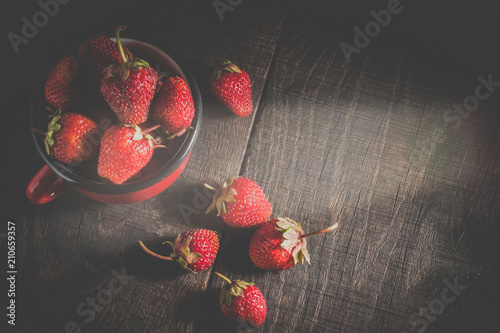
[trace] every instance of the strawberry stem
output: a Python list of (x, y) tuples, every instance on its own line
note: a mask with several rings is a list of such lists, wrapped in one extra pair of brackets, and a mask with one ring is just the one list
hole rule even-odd
[(146, 134), (160, 127), (162, 125), (156, 125), (152, 127), (144, 130), (143, 129), (142, 134)]
[(304, 238), (323, 233), (331, 231), (337, 228), (338, 227), (338, 223), (335, 224), (325, 229), (319, 231), (313, 232), (306, 234), (301, 235), (300, 237), (301, 239)]
[(171, 153), (170, 149), (166, 146), (165, 145), (155, 144), (153, 146), (154, 149), (159, 148), (163, 148), (167, 149), (168, 152)]
[(148, 249), (143, 243), (142, 241), (139, 241), (139, 243), (143, 250), (149, 254), (155, 257), (166, 260), (173, 260), (173, 258), (160, 255), (157, 254)]
[(47, 133), (40, 130), (30, 125), (30, 127), (29, 125), (30, 129), (36, 132), (45, 136), (47, 135)]
[(232, 281), (226, 277), (221, 274), (217, 272), (215, 272), (215, 274), (222, 278), (230, 284), (232, 283)]
[(219, 62), (216, 60), (215, 56), (211, 56), (210, 59), (212, 61), (210, 61), (212, 64), (214, 68), (216, 68), (220, 66)]
[(122, 31), (126, 29), (126, 27), (124, 26), (119, 26), (116, 30), (116, 38), (118, 46), (119, 51), (122, 59), (125, 64), (128, 61), (126, 56), (125, 55), (120, 39), (119, 35), (120, 31)]
[(212, 187), (212, 186), (205, 183), (203, 184), (204, 186), (205, 187), (210, 190), (215, 191), (216, 191), (216, 188)]

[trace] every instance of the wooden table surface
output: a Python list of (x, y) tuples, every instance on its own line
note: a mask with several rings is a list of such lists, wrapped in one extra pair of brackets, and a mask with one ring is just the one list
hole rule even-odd
[[(16, 326), (5, 325), (16, 332), (234, 332), (246, 329), (226, 324), (219, 310), (218, 293), (223, 281), (215, 276), (216, 270), (230, 278), (256, 282), (267, 300), (268, 311), (265, 323), (251, 332), (500, 332), (500, 240), (498, 226), (500, 219), (500, 58), (498, 5), (485, 1), (405, 1), (335, 2), (247, 1), (138, 1), (76, 2), (58, 5), (58, 10), (15, 54), (8, 38), (4, 38), (4, 53), (8, 54), (4, 113), (10, 126), (2, 131), (3, 168), (2, 193), (2, 266), (7, 262), (7, 220), (16, 224)], [(203, 103), (203, 124), (186, 170), (172, 186), (154, 198), (136, 204), (114, 205), (92, 201), (71, 189), (52, 202), (39, 206), (29, 203), (24, 193), (27, 183), (43, 163), (34, 146), (26, 124), (31, 90), (52, 64), (87, 37), (99, 33), (112, 35), (119, 24), (128, 26), (121, 36), (149, 42), (187, 62), (200, 86)], [(218, 216), (203, 214), (207, 203), (202, 183), (217, 184), (226, 178), (239, 175), (258, 181), (274, 207), (273, 217), (286, 216), (301, 222), (306, 231), (322, 229), (337, 221), (340, 228), (329, 234), (313, 237), (308, 242), (312, 265), (302, 265), (278, 274), (257, 269), (248, 258), (248, 243), (253, 231), (228, 228)], [(222, 243), (213, 268), (195, 275), (184, 271), (177, 265), (148, 256), (137, 246), (139, 238), (158, 251), (167, 251), (159, 244), (190, 228), (208, 228), (218, 232)], [(255, 111), (249, 117), (237, 118), (211, 96), (207, 84), (210, 57), (231, 59), (250, 73)], [(30, 19), (42, 8), (34, 1), (4, 10), (4, 33), (22, 34), (23, 17)], [(362, 29), (388, 8), (394, 11), (386, 25), (369, 24), (369, 40), (356, 37), (356, 27)], [(347, 44), (357, 48), (347, 61), (344, 51)], [(1, 293), (3, 307), (8, 303), (6, 288)], [(110, 293), (110, 281), (122, 287)]]

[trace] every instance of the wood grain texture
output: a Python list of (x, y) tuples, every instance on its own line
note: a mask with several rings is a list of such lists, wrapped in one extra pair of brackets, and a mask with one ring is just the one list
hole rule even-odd
[[(423, 61), (412, 47), (388, 43), (370, 47), (349, 65), (337, 45), (346, 36), (326, 19), (310, 19), (300, 10), (288, 11), (264, 94), (265, 99), (254, 127), (241, 174), (259, 181), (273, 204), (275, 216), (288, 216), (302, 222), (307, 231), (321, 229), (337, 221), (341, 224), (337, 232), (310, 239), (309, 246), (313, 258), (311, 267), (299, 267), (279, 275), (256, 271), (246, 272), (244, 279), (250, 279), (262, 288), (270, 306), (267, 320), (260, 332), (398, 332), (405, 331), (468, 332), (479, 326), (490, 332), (492, 321), (482, 323), (476, 310), (474, 316), (464, 314), (479, 307), (487, 309), (498, 308), (498, 299), (472, 300), (478, 289), (471, 267), (476, 264), (475, 251), (465, 239), (477, 233), (496, 229), (497, 216), (481, 217), (481, 231), (463, 230), (478, 211), (471, 202), (479, 202), (498, 211), (498, 180), (491, 179), (492, 166), (497, 164), (499, 137), (493, 133), (499, 122), (491, 103), (481, 104), (476, 118), (466, 119), (457, 130), (443, 119), (443, 113), (468, 96), (477, 83), (476, 77), (469, 72), (451, 73), (446, 70), (458, 64), (443, 65)], [(448, 282), (466, 286), (467, 290), (442, 309), (441, 293)], [(223, 258), (217, 264), (216, 270), (229, 274), (234, 271), (232, 262)], [(430, 312), (419, 314), (419, 309), (428, 308), (430, 303), (441, 316)], [(498, 241), (498, 234), (484, 238), (494, 243)], [(482, 195), (475, 191), (485, 184)]]
[[(200, 83), (204, 107), (202, 128), (186, 170), (169, 189), (148, 201), (127, 205), (109, 205), (89, 200), (72, 189), (50, 204), (34, 207), (25, 199), (22, 187), (41, 165), (26, 128), (8, 128), (6, 137), (23, 134), (18, 144), (25, 151), (23, 168), (9, 164), (7, 173), (15, 175), (1, 187), (13, 189), (3, 214), (18, 225), (19, 295), (19, 330), (59, 333), (72, 320), (85, 332), (235, 332), (239, 328), (226, 323), (218, 308), (218, 293), (223, 281), (214, 275), (215, 270), (231, 278), (256, 282), (268, 302), (267, 321), (253, 332), (498, 332), (500, 316), (499, 218), (500, 92), (495, 93), (459, 123), (453, 106), (475, 92), (480, 75), (500, 81), (498, 54), (490, 42), (500, 27), (493, 8), (484, 2), (403, 3), (404, 11), (348, 64), (338, 44), (353, 41), (353, 26), (361, 26), (371, 19), (370, 11), (385, 8), (387, 1), (324, 3), (244, 1), (219, 20), (211, 1), (162, 1), (120, 2), (123, 6), (95, 11), (96, 5), (72, 2), (12, 61), (20, 65), (38, 53), (38, 63), (51, 64), (63, 50), (79, 45), (77, 41), (96, 33), (112, 33), (118, 24), (128, 25), (122, 36), (143, 40), (168, 51), (189, 65)], [(242, 175), (256, 180), (272, 202), (275, 216), (287, 216), (301, 222), (306, 232), (321, 229), (339, 221), (339, 230), (309, 239), (312, 266), (300, 266), (280, 274), (258, 270), (248, 258), (248, 243), (253, 231), (227, 228), (218, 217), (202, 213), (211, 195), (201, 187), (204, 181), (214, 185), (232, 175)], [(184, 273), (175, 263), (162, 262), (142, 252), (136, 243), (140, 239), (160, 253), (170, 253), (161, 243), (194, 226), (217, 230), (222, 243), (213, 269), (197, 275)], [(207, 87), (210, 56), (229, 58), (251, 73), (256, 111), (248, 118), (237, 118), (212, 98)], [(28, 88), (25, 93), (15, 92), (5, 105), (16, 111), (8, 115), (18, 123), (26, 123)], [(122, 288), (109, 296), (106, 292), (118, 275), (127, 273)], [(39, 65), (27, 64), (21, 76), (38, 77), (44, 72)], [(108, 304), (91, 311), (88, 303), (99, 296)], [(19, 150), (9, 145), (7, 153), (10, 157)], [(451, 291), (450, 284), (465, 286)], [(73, 26), (75, 34), (66, 33)]]

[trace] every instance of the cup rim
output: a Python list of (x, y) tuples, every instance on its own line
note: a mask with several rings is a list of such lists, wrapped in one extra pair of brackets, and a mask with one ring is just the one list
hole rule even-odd
[[(75, 173), (66, 165), (50, 158), (46, 153), (41, 136), (32, 129), (31, 132), (37, 151), (47, 165), (60, 177), (72, 185), (90, 192), (105, 194), (125, 194), (140, 191), (152, 186), (160, 182), (172, 174), (182, 163), (189, 155), (195, 143), (201, 126), (202, 112), (202, 105), (201, 96), (197, 82), (189, 67), (181, 61), (171, 56), (171, 52), (167, 53), (155, 46), (145, 42), (127, 38), (121, 38), (122, 44), (132, 49), (139, 48), (155, 52), (158, 56), (176, 66), (179, 73), (186, 81), (191, 91), (195, 109), (195, 114), (192, 123), (193, 128), (186, 133), (183, 141), (179, 149), (171, 159), (157, 171), (146, 178), (135, 180), (121, 184), (103, 183), (89, 179)], [(34, 87), (30, 103), (29, 116), (29, 122), (32, 128), (35, 124), (34, 114), (42, 104), (44, 100), (43, 91), (43, 85), (40, 80)]]

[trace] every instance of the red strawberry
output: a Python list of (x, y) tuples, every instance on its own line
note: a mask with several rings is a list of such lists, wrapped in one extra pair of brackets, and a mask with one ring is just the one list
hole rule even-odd
[(181, 77), (177, 76), (169, 77), (163, 82), (152, 107), (151, 111), (155, 121), (163, 126), (169, 136), (180, 136), (191, 126), (195, 111), (193, 99), (188, 85)]
[(289, 269), (295, 266), (299, 261), (303, 262), (304, 258), (310, 265), (310, 257), (306, 247), (306, 237), (330, 231), (338, 227), (338, 223), (326, 229), (308, 234), (304, 234), (300, 224), (288, 218), (275, 218), (266, 223), (256, 230), (250, 241), (249, 254), (252, 261), (257, 267), (267, 270), (276, 271), (280, 271)]
[[(117, 44), (113, 40), (106, 36), (102, 35), (96, 35), (81, 43), (78, 49), (78, 57), (89, 69), (92, 82), (98, 87), (99, 87), (104, 69), (110, 65), (113, 64), (122, 62), (122, 56)], [(123, 51), (127, 55), (128, 59), (133, 59), (133, 56), (129, 50), (125, 47), (123, 47)]]
[(244, 117), (250, 115), (253, 109), (252, 103), (251, 82), (248, 74), (230, 61), (229, 60), (224, 62), (220, 68), (214, 70), (209, 81), (212, 92), (216, 99), (217, 99), (228, 107), (232, 112), (238, 116)]
[(140, 241), (139, 242), (140, 246), (148, 253), (158, 258), (166, 260), (176, 261), (184, 268), (193, 272), (200, 272), (208, 269), (214, 262), (219, 246), (219, 239), (216, 233), (212, 231), (204, 229), (193, 229), (184, 232), (177, 236), (174, 243), (168, 241), (164, 242), (172, 246), (173, 252), (169, 257), (156, 254), (150, 250)]
[(44, 143), (47, 154), (52, 156), (60, 162), (70, 164), (77, 163), (88, 160), (95, 156), (98, 150), (99, 136), (98, 125), (91, 119), (78, 113), (68, 113), (61, 115), (61, 111), (59, 110), (53, 114), (46, 133), (34, 130), (45, 135)]
[(98, 175), (111, 181), (116, 184), (121, 184), (138, 172), (150, 161), (155, 147), (154, 140), (151, 135), (146, 134), (155, 128), (143, 131), (137, 126), (114, 125), (106, 130), (102, 138), (97, 167)]
[(120, 122), (124, 124), (137, 125), (146, 121), (148, 117), (150, 105), (155, 93), (158, 79), (158, 75), (155, 69), (151, 68), (148, 62), (138, 58), (132, 60), (124, 53), (119, 36), (119, 32), (125, 29), (125, 27), (119, 27), (116, 32), (116, 36), (118, 47), (122, 58), (122, 62), (113, 64), (106, 68), (101, 81), (100, 90), (103, 97), (117, 116)]
[(75, 83), (78, 72), (78, 61), (73, 57), (69, 56), (62, 59), (49, 71), (46, 79), (44, 92), (47, 102), (55, 109), (65, 110), (70, 106), (74, 99), (75, 95)]
[(267, 305), (264, 297), (259, 289), (252, 283), (237, 280), (233, 281), (216, 272), (217, 275), (227, 281), (229, 284), (222, 287), (219, 300), (221, 305), (221, 309), (223, 316), (233, 323), (236, 324), (245, 324), (256, 327), (262, 324), (265, 320), (267, 312)]
[[(217, 189), (212, 202), (205, 213), (208, 213), (217, 207), (218, 215), (221, 216), (225, 223), (232, 227), (253, 227), (258, 226), (266, 222), (272, 213), (272, 206), (259, 185), (251, 179), (243, 177), (232, 177), (225, 180), (221, 186)], [(203, 184), (210, 189), (214, 190), (216, 189), (206, 184)]]

